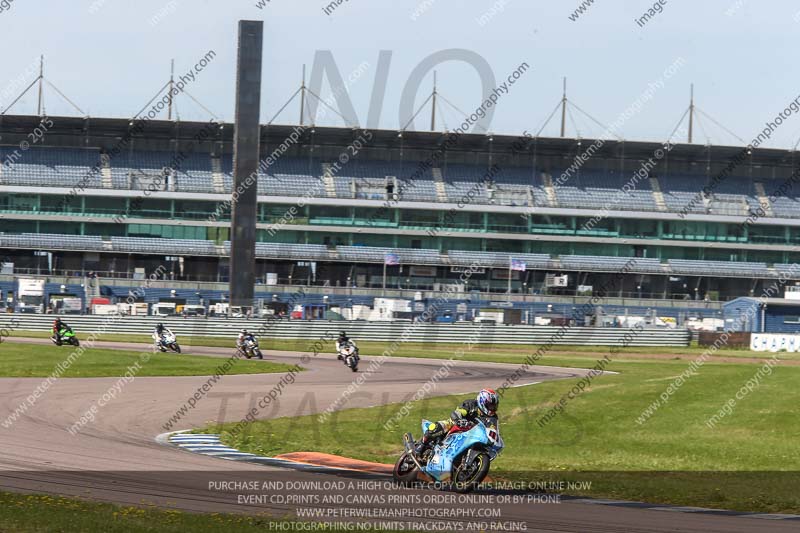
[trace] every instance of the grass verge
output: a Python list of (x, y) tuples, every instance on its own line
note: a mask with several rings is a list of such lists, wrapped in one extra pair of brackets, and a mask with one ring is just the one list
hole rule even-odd
[[(0, 377), (45, 377), (51, 375), (58, 364), (63, 362), (79, 349), (70, 346), (38, 345), (10, 343), (6, 342), (0, 348)], [(93, 348), (84, 350), (64, 372), (61, 377), (114, 377), (124, 375), (131, 366), (141, 361), (141, 357), (145, 352)], [(150, 355), (149, 361), (141, 364), (141, 369), (136, 372), (136, 376), (190, 376), (214, 374), (219, 366), (225, 363), (226, 359), (156, 352)], [(292, 366), (266, 361), (244, 360), (239, 359), (233, 364), (228, 374), (256, 374), (288, 371)]]
[(91, 533), (184, 533), (188, 531), (202, 531), (206, 533), (285, 531), (298, 530), (288, 521), (263, 515), (185, 513), (180, 511), (116, 505), (62, 497), (36, 494), (32, 495), (0, 492), (0, 531), (20, 533), (46, 533), (50, 532)]
[[(555, 381), (508, 390), (502, 399), (500, 428), (507, 447), (492, 468), (492, 477), (530, 481), (559, 479), (590, 482), (591, 487), (567, 494), (759, 512), (800, 513), (800, 421), (796, 416), (796, 389), (800, 376), (800, 366), (778, 366), (737, 403), (733, 412), (712, 429), (705, 424), (761, 368), (760, 364), (708, 362), (644, 423), (638, 424), (637, 418), (687, 366), (687, 361), (616, 359), (606, 368), (620, 373), (596, 378), (584, 392), (568, 402), (566, 410), (545, 424), (540, 423), (544, 415), (578, 380)], [(227, 426), (205, 428), (201, 431), (221, 432), (223, 442), (245, 451), (269, 455), (299, 451), (317, 451), (391, 464), (402, 450), (401, 435), (408, 430), (419, 436), (419, 419), (444, 419), (465, 396), (429, 398), (412, 404), (409, 414), (388, 432), (383, 425), (399, 411), (400, 404), (341, 411), (322, 422), (315, 416), (257, 421), (235, 438), (226, 432)], [(559, 354), (544, 356), (539, 364), (591, 367), (598, 354), (565, 357)], [(493, 360), (521, 361), (522, 356), (507, 355)]]

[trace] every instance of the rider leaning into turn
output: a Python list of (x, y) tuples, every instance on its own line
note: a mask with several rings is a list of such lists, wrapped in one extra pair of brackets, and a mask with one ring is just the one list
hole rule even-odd
[(163, 323), (158, 323), (155, 328), (154, 332), (152, 336), (153, 337), (155, 346), (160, 348), (161, 346), (162, 337), (166, 334), (173, 334), (169, 328), (164, 327)]
[(415, 449), (415, 454), (420, 458), (427, 449), (434, 446), (436, 442), (445, 436), (454, 425), (464, 428), (474, 425), (477, 419), (482, 416), (496, 416), (499, 400), (497, 393), (491, 389), (482, 389), (478, 394), (476, 399), (465, 400), (460, 406), (452, 412), (450, 419), (433, 422), (426, 428), (422, 439)]
[(59, 318), (56, 318), (53, 323), (52, 330), (53, 334), (57, 341), (61, 339), (61, 331), (70, 329), (68, 325)]
[(246, 340), (255, 338), (253, 334), (246, 329), (242, 329), (237, 337), (236, 346), (240, 350), (244, 348), (244, 344)]

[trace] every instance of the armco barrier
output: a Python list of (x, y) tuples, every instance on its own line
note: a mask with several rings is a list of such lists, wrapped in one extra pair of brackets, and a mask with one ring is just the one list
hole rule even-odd
[[(103, 338), (111, 340), (114, 334), (151, 334), (157, 322), (162, 322), (181, 337), (205, 336), (234, 338), (242, 327), (252, 331), (267, 327), (264, 337), (316, 340), (344, 329), (353, 339), (390, 342), (405, 337), (408, 342), (449, 343), (462, 343), (477, 333), (480, 343), (536, 345), (551, 342), (562, 345), (621, 345), (628, 333), (627, 346), (688, 346), (691, 334), (685, 329), (652, 328), (639, 331), (630, 340), (630, 330), (626, 328), (569, 327), (557, 341), (550, 341), (561, 328), (544, 326), (476, 324), (470, 323), (438, 324), (399, 322), (362, 322), (277, 320), (270, 324), (265, 320), (205, 318), (155, 317), (65, 316), (65, 320), (81, 335), (97, 331), (104, 322), (113, 321)], [(12, 314), (0, 314), (0, 328), (9, 327), (15, 318), (15, 329), (49, 331), (53, 317), (48, 315)]]

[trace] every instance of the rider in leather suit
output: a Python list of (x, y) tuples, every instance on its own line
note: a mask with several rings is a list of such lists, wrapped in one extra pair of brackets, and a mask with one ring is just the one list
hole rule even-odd
[(482, 389), (478, 394), (476, 399), (465, 400), (462, 404), (451, 413), (450, 419), (433, 422), (426, 428), (422, 439), (416, 447), (415, 452), (416, 457), (422, 457), (425, 451), (431, 448), (448, 433), (454, 425), (464, 428), (474, 425), (477, 418), (484, 416), (495, 416), (499, 402), (499, 397), (493, 389)]

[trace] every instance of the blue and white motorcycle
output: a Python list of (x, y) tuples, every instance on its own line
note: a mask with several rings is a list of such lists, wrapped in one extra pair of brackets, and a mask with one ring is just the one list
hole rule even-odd
[[(393, 468), (393, 477), (396, 482), (403, 484), (413, 483), (420, 472), (432, 478), (435, 482), (448, 483), (458, 492), (465, 493), (471, 491), (481, 483), (488, 473), (491, 462), (499, 455), (504, 445), (498, 429), (497, 417), (481, 417), (472, 428), (464, 428), (454, 425), (442, 441), (429, 450), (421, 457), (417, 457), (414, 451), (417, 444), (409, 432), (404, 435), (405, 450)], [(430, 422), (423, 419), (422, 426), (423, 433)]]

